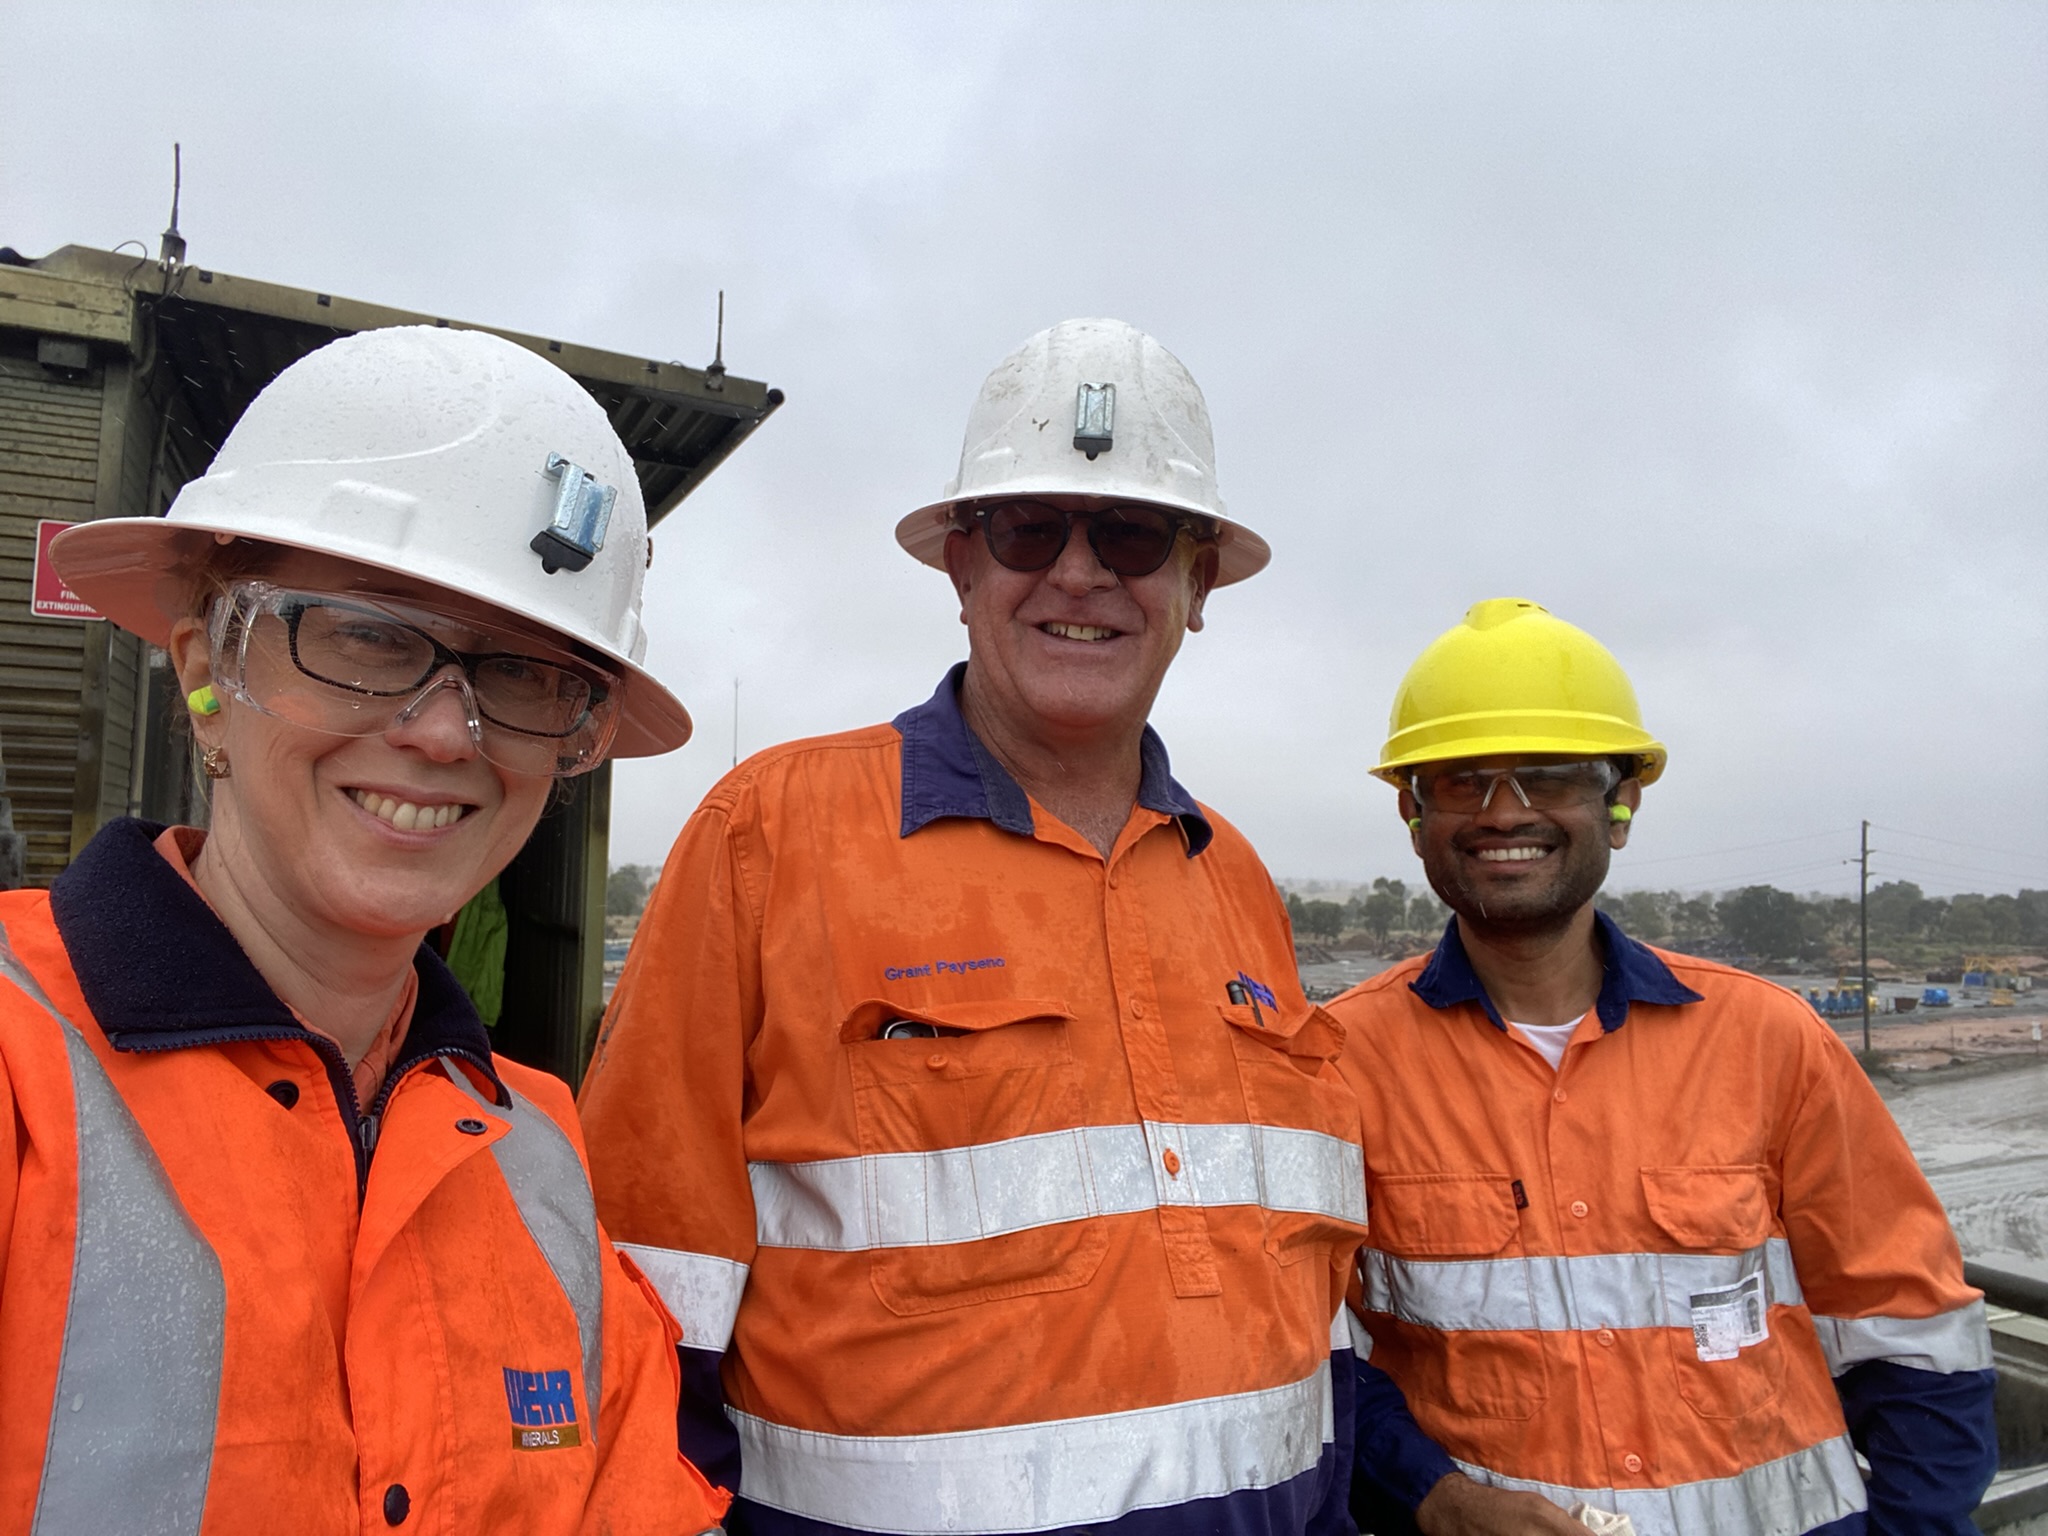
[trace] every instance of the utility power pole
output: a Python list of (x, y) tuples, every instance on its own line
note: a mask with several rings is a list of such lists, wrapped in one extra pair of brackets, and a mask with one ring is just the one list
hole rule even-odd
[(1861, 973), (1859, 980), (1862, 1003), (1863, 1047), (1866, 1054), (1871, 1051), (1870, 1020), (1870, 980), (1868, 950), (1868, 866), (1869, 852), (1868, 835), (1870, 823), (1865, 819), (1861, 824), (1860, 851), (1860, 887), (1859, 910)]

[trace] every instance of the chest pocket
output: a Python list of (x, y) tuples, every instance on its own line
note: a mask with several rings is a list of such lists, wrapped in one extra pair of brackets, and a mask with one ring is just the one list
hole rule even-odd
[(1280, 1264), (1290, 1265), (1316, 1255), (1344, 1264), (1363, 1234), (1366, 1210), (1360, 1113), (1357, 1098), (1334, 1067), (1345, 1035), (1342, 1024), (1313, 1004), (1291, 1013), (1227, 1003), (1217, 1009), (1228, 1029), (1249, 1121), (1260, 1129), (1260, 1185), (1266, 1249)]
[(1517, 1210), (1511, 1180), (1505, 1175), (1427, 1175), (1381, 1175), (1373, 1185), (1372, 1246), (1397, 1257), (1427, 1259), (1479, 1259), (1501, 1254), (1519, 1230)]
[(1107, 1236), (1095, 1207), (1081, 1122), (1082, 1092), (1068, 1034), (1075, 1016), (1062, 1000), (1011, 998), (909, 1008), (882, 998), (863, 1001), (849, 1013), (839, 1033), (852, 1084), (858, 1138), (872, 1174), (865, 1181), (873, 1218), (890, 1243), (871, 1250), (871, 1281), (883, 1304), (898, 1315), (916, 1315), (1011, 1297), (1077, 1288), (1091, 1280), (1106, 1251)]
[(1760, 1314), (1769, 1334), (1755, 1342), (1742, 1342), (1731, 1358), (1701, 1360), (1701, 1337), (1689, 1323), (1704, 1323), (1704, 1314), (1673, 1318), (1674, 1325), (1662, 1329), (1678, 1394), (1703, 1419), (1730, 1419), (1753, 1413), (1776, 1398), (1786, 1368), (1779, 1332), (1785, 1314), (1773, 1317), (1765, 1245), (1772, 1231), (1772, 1214), (1765, 1165), (1744, 1165), (1642, 1168), (1639, 1176), (1652, 1222), (1682, 1251), (1744, 1256), (1742, 1272), (1764, 1271)]
[(1548, 1397), (1548, 1343), (1537, 1325), (1536, 1307), (1519, 1237), (1519, 1217), (1511, 1180), (1506, 1174), (1378, 1175), (1371, 1186), (1372, 1226), (1362, 1268), (1375, 1341), (1374, 1361), (1393, 1375), (1405, 1393), (1448, 1417), (1523, 1420), (1537, 1413)]

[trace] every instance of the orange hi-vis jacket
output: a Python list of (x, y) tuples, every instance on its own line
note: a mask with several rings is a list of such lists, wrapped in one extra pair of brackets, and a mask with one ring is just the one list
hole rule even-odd
[(1356, 1101), (1335, 1072), (1339, 1033), (1300, 993), (1286, 917), (1270, 878), (1239, 834), (1185, 796), (1148, 730), (1139, 802), (1108, 857), (1031, 801), (964, 725), (956, 704), (957, 668), (930, 702), (888, 725), (785, 746), (750, 759), (714, 789), (686, 826), (660, 878), (619, 985), (581, 1101), (601, 1213), (680, 1318), (704, 1397), (684, 1421), (685, 1448), (716, 1478), (732, 1474), (749, 1532), (1348, 1531), (1349, 1381), (1333, 1401), (1331, 1357), (1349, 1275), (1366, 1217)]
[(151, 846), (157, 828), (126, 820), (105, 828), (49, 891), (0, 892), (0, 1531), (336, 1536), (348, 1531), (693, 1534), (714, 1525), (726, 1502), (675, 1451), (673, 1326), (597, 1225), (569, 1093), (557, 1080), (494, 1058), (482, 1026), (446, 968), (423, 949), (413, 1021), (377, 1103), (359, 1107), (342, 1053), (291, 1017), (199, 895)]
[[(1415, 1423), (1473, 1478), (1629, 1515), (1639, 1536), (1961, 1531), (1994, 1467), (1989, 1338), (1981, 1295), (1966, 1285), (1951, 1226), (1886, 1109), (1848, 1049), (1803, 1000), (1755, 975), (1637, 944), (1600, 913), (1605, 982), (1556, 1069), (1502, 1021), (1471, 967), (1454, 921), (1432, 955), (1400, 964), (1328, 1005), (1348, 1029), (1342, 1069), (1362, 1100), (1372, 1221), (1357, 1300), (1371, 1336), (1370, 1362), (1402, 1389)], [(1360, 1473), (1391, 1490), (1402, 1482), (1400, 1436), (1379, 1433), (1361, 1380)], [(1860, 1448), (1873, 1466), (1868, 1493), (1855, 1461)]]

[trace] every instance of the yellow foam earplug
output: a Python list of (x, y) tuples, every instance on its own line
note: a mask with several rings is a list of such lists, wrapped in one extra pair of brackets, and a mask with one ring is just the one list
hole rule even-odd
[(1411, 832), (1418, 831), (1422, 828), (1422, 818), (1418, 817), (1409, 818), (1407, 824)]
[(193, 713), (205, 716), (217, 714), (222, 709), (213, 687), (209, 684), (193, 690), (187, 694), (187, 705)]
[(1625, 824), (1632, 820), (1632, 811), (1628, 806), (1621, 804), (1616, 804), (1609, 807), (1609, 818), (1611, 822)]

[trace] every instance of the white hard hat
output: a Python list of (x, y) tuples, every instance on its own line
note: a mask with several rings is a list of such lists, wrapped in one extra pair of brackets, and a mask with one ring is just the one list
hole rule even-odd
[(248, 406), (204, 476), (185, 485), (165, 517), (110, 519), (78, 525), (53, 541), (52, 560), (70, 588), (115, 623), (160, 646), (190, 607), (192, 578), (228, 536), (315, 552), (441, 588), (543, 627), (611, 661), (627, 679), (613, 756), (647, 756), (680, 747), (692, 729), (683, 705), (643, 666), (642, 589), (648, 554), (646, 516), (633, 462), (597, 402), (567, 373), (512, 342), (481, 332), (423, 326), (377, 329), (335, 340), (288, 367)]
[(989, 374), (970, 413), (958, 474), (940, 499), (906, 516), (896, 527), (897, 541), (926, 565), (943, 568), (943, 546), (961, 504), (992, 497), (1074, 495), (1150, 503), (1214, 519), (1220, 547), (1218, 586), (1253, 575), (1270, 561), (1270, 547), (1255, 532), (1226, 518), (1215, 478), (1211, 424), (1201, 391), (1184, 365), (1154, 339), (1123, 321), (1076, 318), (1033, 335)]

